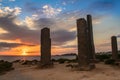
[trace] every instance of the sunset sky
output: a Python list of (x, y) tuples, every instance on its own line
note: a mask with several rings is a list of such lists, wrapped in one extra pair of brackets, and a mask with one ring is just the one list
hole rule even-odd
[(111, 51), (111, 36), (116, 35), (114, 36), (118, 36), (118, 46), (120, 50), (120, 0), (0, 0), (0, 55), (40, 55), (40, 30), (45, 27), (49, 27), (51, 31), (52, 47), (52, 55), (70, 53), (77, 53), (77, 49), (76, 28), (76, 19), (81, 18), (86, 18), (86, 14), (91, 14), (93, 19), (93, 24), (94, 38), (95, 48), (96, 52)]

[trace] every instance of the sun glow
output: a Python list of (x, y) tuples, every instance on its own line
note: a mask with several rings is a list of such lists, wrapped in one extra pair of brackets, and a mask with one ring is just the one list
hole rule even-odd
[(25, 53), (28, 51), (25, 49), (24, 48), (21, 55), (23, 56), (27, 56), (29, 54)]

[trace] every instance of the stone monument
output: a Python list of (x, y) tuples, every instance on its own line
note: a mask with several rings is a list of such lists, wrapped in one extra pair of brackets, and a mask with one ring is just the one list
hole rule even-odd
[(94, 45), (93, 32), (92, 23), (92, 19), (91, 15), (87, 15), (87, 25), (88, 31), (87, 29), (88, 33), (88, 38), (89, 52), (89, 58), (90, 60), (94, 60), (95, 58), (95, 49)]
[(90, 60), (93, 59), (94, 59), (94, 52), (95, 54), (94, 45), (93, 39), (92, 24), (91, 17), (89, 14), (87, 17), (87, 21), (83, 18), (78, 19), (77, 22), (77, 30), (78, 44), (78, 59), (79, 69), (82, 70), (90, 70), (94, 68), (95, 68), (95, 67), (94, 63), (91, 63)]
[(112, 36), (111, 39), (112, 51), (112, 59), (117, 60), (118, 58), (118, 52), (117, 41), (117, 37), (116, 36)]
[(52, 65), (51, 56), (51, 42), (50, 33), (50, 29), (48, 28), (43, 28), (41, 31), (41, 59), (40, 63), (41, 67), (44, 67), (42, 68), (47, 67), (48, 67)]

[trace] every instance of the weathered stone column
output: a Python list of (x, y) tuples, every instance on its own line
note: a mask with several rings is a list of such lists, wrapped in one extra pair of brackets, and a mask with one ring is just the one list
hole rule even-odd
[(88, 36), (88, 42), (89, 48), (89, 52), (88, 56), (89, 54), (89, 59), (92, 60), (96, 59), (95, 58), (95, 49), (94, 45), (93, 32), (92, 23), (92, 19), (91, 15), (87, 15), (87, 24), (88, 34), (87, 38)]
[(118, 52), (117, 41), (117, 37), (116, 36), (112, 36), (111, 38), (112, 50), (112, 59), (117, 60), (118, 58)]
[(52, 64), (51, 59), (51, 42), (50, 33), (50, 29), (48, 28), (43, 28), (41, 31), (41, 67), (50, 67), (48, 66)]
[(89, 68), (89, 60), (88, 55), (89, 51), (88, 53), (88, 47), (89, 49), (87, 42), (87, 23), (85, 19), (83, 18), (81, 18), (77, 20), (77, 30), (78, 44), (78, 62), (80, 70), (88, 70)]

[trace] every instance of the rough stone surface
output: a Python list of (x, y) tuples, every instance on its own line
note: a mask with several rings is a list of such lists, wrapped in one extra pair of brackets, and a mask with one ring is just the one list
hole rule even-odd
[(94, 43), (93, 34), (92, 23), (92, 19), (91, 15), (87, 15), (87, 24), (88, 34), (88, 38), (89, 52), (89, 59), (94, 60), (95, 58), (95, 50)]
[(50, 29), (48, 28), (43, 28), (41, 31), (41, 59), (40, 64), (41, 62), (41, 67), (49, 67), (47, 66), (52, 65), (51, 58), (51, 42), (50, 33)]
[(77, 29), (78, 43), (78, 62), (81, 67), (84, 66), (85, 66), (89, 65), (89, 61), (88, 54), (89, 53), (88, 50), (87, 37), (87, 23), (85, 19), (81, 18), (82, 19), (78, 19), (77, 22)]
[(112, 59), (116, 60), (117, 58), (118, 60), (118, 52), (117, 41), (117, 37), (116, 36), (112, 36), (111, 38), (112, 48)]
[[(90, 61), (95, 59), (95, 53), (94, 44), (93, 37), (92, 24), (92, 20), (90, 15), (87, 15), (87, 21), (83, 18), (78, 19), (77, 22), (77, 30), (78, 44), (78, 59), (79, 69), (82, 70), (89, 70), (95, 68), (95, 67), (94, 63), (90, 63), (92, 62)], [(90, 65), (91, 64), (93, 65)]]

